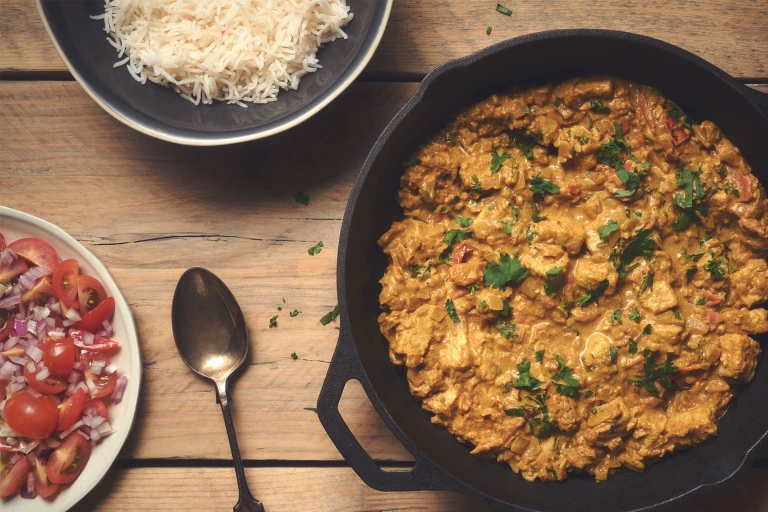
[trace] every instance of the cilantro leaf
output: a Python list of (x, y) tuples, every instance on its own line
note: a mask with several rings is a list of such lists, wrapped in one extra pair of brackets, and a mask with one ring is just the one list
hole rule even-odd
[(293, 360), (297, 360), (298, 358), (297, 354), (295, 353), (297, 352), (294, 352), (290, 354), (290, 356)]
[(598, 99), (590, 100), (590, 110), (597, 113), (604, 114), (611, 114), (611, 109), (603, 104), (602, 100)]
[(508, 340), (517, 337), (516, 328), (516, 324), (510, 321), (502, 321), (500, 320), (495, 323), (495, 328)]
[(539, 350), (535, 352), (535, 358), (537, 362), (542, 362), (545, 352), (545, 350)]
[(304, 205), (307, 206), (309, 203), (310, 198), (309, 197), (306, 193), (300, 190), (299, 190), (294, 194), (294, 198), (296, 202)]
[(610, 363), (614, 365), (617, 361), (618, 354), (619, 350), (618, 347), (614, 346), (615, 345), (610, 345), (609, 351)]
[(449, 316), (453, 323), (459, 323), (460, 319), (456, 311), (454, 303), (452, 299), (447, 299), (445, 306), (447, 310)]
[(554, 354), (553, 356), (558, 364), (560, 369), (552, 377), (553, 382), (561, 380), (562, 384), (556, 384), (556, 390), (559, 394), (576, 398), (578, 398), (578, 389), (580, 385), (580, 382), (572, 376), (573, 368), (567, 366), (561, 356)]
[(408, 167), (420, 164), (422, 163), (421, 159), (417, 157), (414, 157), (410, 159), (404, 162), (403, 162), (402, 166), (404, 167)]
[(532, 148), (537, 142), (537, 136), (524, 129), (518, 129), (512, 131), (510, 134), (511, 141), (524, 153), (527, 159), (531, 160), (533, 157)]
[(466, 228), (470, 227), (473, 223), (473, 219), (471, 218), (467, 218), (458, 216), (453, 220), (461, 227)]
[(333, 310), (329, 312), (320, 319), (321, 324), (325, 326), (331, 322), (338, 317), (339, 313), (339, 307), (337, 304), (333, 309)]
[(499, 155), (494, 148), (491, 153), (492, 160), (490, 168), (491, 172), (494, 173), (498, 172), (503, 162), (512, 157), (511, 155), (505, 152)]
[(605, 240), (613, 233), (620, 230), (618, 223), (612, 219), (609, 219), (605, 225), (598, 228), (598, 233), (601, 240)]
[(277, 321), (278, 315), (276, 315), (269, 319), (269, 328), (272, 328), (277, 327)]
[(507, 416), (520, 417), (526, 416), (525, 415), (525, 410), (522, 408), (511, 408), (504, 411)]
[(634, 355), (637, 352), (638, 348), (637, 343), (634, 339), (630, 339), (629, 344), (628, 350), (630, 355)]
[(547, 280), (544, 287), (545, 292), (548, 296), (556, 292), (558, 288), (558, 282), (562, 273), (563, 267), (557, 266), (545, 272)]
[(651, 237), (651, 231), (644, 228), (639, 230), (638, 230), (633, 241), (628, 244), (621, 254), (620, 259), (621, 267), (625, 267), (631, 263), (635, 258), (641, 255), (650, 256), (655, 246), (654, 241)]
[(467, 229), (452, 229), (447, 232), (444, 238), (444, 242), (449, 246), (452, 246), (454, 243), (462, 241), (473, 236), (472, 230)]
[[(705, 264), (703, 269), (709, 271), (713, 280), (717, 281), (721, 281), (725, 279), (727, 270), (727, 260), (724, 258), (720, 259), (714, 257), (714, 253), (710, 250), (710, 261)], [(725, 267), (721, 266), (725, 263)]]
[(669, 353), (665, 362), (658, 365), (655, 364), (655, 354), (651, 353), (648, 349), (644, 349), (644, 355), (645, 359), (644, 366), (644, 370), (646, 377), (642, 379), (629, 379), (628, 382), (637, 386), (642, 386), (653, 396), (658, 398), (660, 395), (656, 386), (657, 381), (664, 389), (673, 389), (675, 384), (668, 375), (678, 372), (678, 368), (672, 363), (672, 357)]
[(575, 304), (582, 308), (592, 302), (599, 305), (599, 297), (605, 292), (609, 284), (608, 278), (599, 283), (598, 285), (594, 290), (588, 291), (588, 293), (576, 299), (567, 301), (564, 302), (564, 307), (569, 311)]
[(511, 16), (513, 12), (509, 9), (505, 7), (500, 4), (497, 4), (496, 9), (496, 11), (501, 13), (507, 16)]
[(323, 245), (323, 244), (322, 240), (314, 246), (308, 249), (308, 255), (313, 256), (320, 253), (322, 249)]
[(684, 113), (680, 106), (668, 98), (666, 102), (669, 116), (679, 124), (681, 124), (691, 130), (692, 130), (692, 126), (688, 120), (688, 116)]
[(290, 318), (291, 317), (296, 317), (301, 312), (298, 310), (294, 310), (289, 313)]
[(530, 180), (530, 185), (529, 189), (532, 193), (537, 194), (560, 194), (560, 187), (550, 181), (543, 178), (537, 177), (532, 177)]
[(622, 313), (621, 310), (616, 309), (618, 310), (614, 310), (614, 311), (611, 318), (611, 325), (614, 325), (614, 321), (621, 325), (623, 325), (622, 317)]
[(517, 256), (512, 257), (505, 253), (502, 253), (499, 258), (499, 262), (492, 261), (486, 263), (486, 267), (483, 271), (484, 282), (486, 286), (491, 286), (498, 289), (503, 289), (510, 284), (519, 284), (530, 275), (530, 271), (522, 266)]
[(514, 379), (512, 384), (515, 388), (535, 390), (540, 387), (541, 381), (535, 378), (530, 376), (530, 368), (531, 364), (524, 358), (521, 363), (516, 366), (519, 373), (519, 377)]
[(637, 323), (639, 323), (640, 319), (640, 314), (638, 310), (639, 309), (636, 309), (633, 311), (628, 315), (629, 319)]

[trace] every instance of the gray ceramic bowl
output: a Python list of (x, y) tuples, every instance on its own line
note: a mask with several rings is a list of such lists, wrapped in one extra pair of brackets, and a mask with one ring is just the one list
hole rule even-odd
[(345, 40), (340, 39), (318, 50), (318, 58), (323, 68), (302, 78), (296, 91), (281, 91), (277, 101), (263, 105), (250, 105), (246, 108), (215, 101), (213, 105), (194, 105), (168, 88), (149, 83), (142, 85), (133, 79), (124, 66), (113, 68), (118, 53), (107, 42), (102, 20), (92, 20), (89, 16), (103, 13), (104, 0), (36, 0), (41, 17), (51, 38), (69, 70), (90, 96), (111, 115), (136, 130), (160, 139), (188, 145), (213, 146), (259, 139), (284, 131), (306, 120), (332, 101), (359, 75), (372, 56), (384, 32), (393, 0), (346, 0), (355, 18), (344, 28), (349, 37)]

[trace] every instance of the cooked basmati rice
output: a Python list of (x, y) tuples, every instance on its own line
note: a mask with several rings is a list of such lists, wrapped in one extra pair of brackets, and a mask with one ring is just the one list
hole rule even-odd
[(345, 0), (105, 0), (105, 13), (91, 18), (103, 19), (109, 42), (118, 52), (118, 60), (113, 67), (125, 65), (132, 77), (143, 84), (149, 81), (170, 87), (195, 104), (210, 104), (215, 100), (247, 106), (242, 102), (265, 103), (275, 101), (280, 90), (296, 89), (302, 76), (321, 68), (316, 53), (321, 44), (334, 41), (337, 37), (348, 38), (342, 28), (353, 16)]

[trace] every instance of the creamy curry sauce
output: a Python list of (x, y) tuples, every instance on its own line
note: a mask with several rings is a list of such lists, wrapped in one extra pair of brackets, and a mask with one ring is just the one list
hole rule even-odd
[(620, 465), (636, 471), (677, 448), (698, 444), (714, 434), (737, 385), (752, 380), (761, 350), (750, 335), (768, 331), (767, 310), (755, 307), (768, 298), (766, 194), (737, 149), (711, 121), (696, 123), (655, 89), (610, 77), (596, 77), (495, 95), (461, 113), (444, 131), (419, 148), (402, 177), (399, 201), (406, 216), (379, 239), (391, 262), (382, 281), (380, 327), (389, 342), (392, 362), (406, 367), (410, 388), (436, 422), (473, 447), (472, 453), (498, 459), (529, 480), (562, 480), (572, 470), (584, 470), (602, 481)]

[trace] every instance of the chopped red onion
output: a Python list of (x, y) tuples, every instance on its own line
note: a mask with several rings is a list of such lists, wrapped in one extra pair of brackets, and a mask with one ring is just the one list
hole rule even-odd
[(73, 370), (68, 378), (68, 382), (71, 384), (75, 384), (79, 383), (82, 379), (82, 374), (78, 372)]
[(17, 344), (20, 338), (17, 336), (11, 336), (13, 337), (9, 337), (5, 344), (5, 349), (7, 350), (11, 348)]
[(6, 361), (0, 368), (0, 380), (7, 380), (14, 375), (16, 369), (16, 365), (10, 361)]
[(23, 390), (26, 386), (26, 384), (15, 382), (8, 384), (8, 389), (13, 393), (19, 392), (19, 391)]
[(30, 471), (27, 476), (27, 480), (26, 485), (23, 486), (20, 493), (21, 498), (26, 499), (34, 499), (37, 495), (34, 485), (34, 473)]
[(22, 439), (18, 448), (22, 453), (27, 454), (31, 452), (40, 444), (40, 440), (26, 440)]
[(36, 346), (27, 346), (26, 352), (29, 356), (35, 363), (39, 363), (43, 356), (43, 351)]
[(66, 336), (64, 332), (56, 330), (52, 330), (47, 333), (50, 338), (61, 339), (65, 338)]
[(33, 388), (30, 387), (28, 391), (31, 395), (37, 398), (43, 396), (43, 395)]
[(21, 303), (21, 295), (14, 292), (15, 294), (0, 300), (0, 308), (5, 309), (10, 309), (15, 306)]
[(124, 375), (119, 378), (117, 382), (114, 390), (111, 396), (112, 400), (114, 404), (118, 404), (122, 399), (127, 383), (127, 376)]
[(102, 436), (103, 437), (107, 435), (111, 434), (115, 432), (112, 428), (108, 421), (106, 421), (100, 425), (97, 429)]
[[(54, 449), (54, 448), (49, 446), (43, 447), (41, 443), (41, 447), (38, 449), (36, 457), (37, 458), (43, 461), (49, 457), (53, 453)], [(45, 444), (47, 445), (49, 441), (46, 441)]]
[(78, 430), (77, 433), (81, 435), (88, 441), (90, 441), (90, 436), (81, 430)]
[(82, 336), (83, 340), (83, 344), (86, 345), (92, 345), (94, 340), (94, 336), (92, 333), (85, 331), (84, 330)]
[(7, 400), (5, 399), (1, 401), (0, 402), (0, 412), (4, 411), (5, 405)]
[(99, 441), (101, 438), (100, 434), (99, 434), (97, 429), (93, 428), (91, 428), (90, 431), (90, 439), (92, 439), (94, 441)]
[(101, 375), (102, 369), (103, 371), (103, 367), (94, 365), (92, 365), (91, 369), (91, 373), (95, 375)]
[(66, 313), (66, 315), (67, 319), (73, 322), (76, 322), (82, 319), (80, 315), (74, 308), (69, 308)]
[(73, 368), (74, 370), (85, 371), (88, 369), (88, 365), (82, 362), (78, 361), (73, 364)]
[(77, 387), (78, 388), (83, 390), (86, 394), (90, 393), (90, 391), (87, 386), (84, 382), (80, 382)]
[(48, 304), (51, 311), (57, 314), (61, 314), (61, 305), (59, 301)]
[(95, 385), (93, 381), (91, 379), (87, 379), (86, 381), (86, 385), (88, 389), (88, 390), (92, 396), (97, 394), (98, 393), (98, 389)]
[(118, 369), (117, 365), (113, 363), (110, 363), (104, 370), (107, 375), (111, 375), (113, 373)]
[(14, 326), (13, 330), (15, 335), (16, 336), (20, 337), (25, 335), (27, 331), (27, 327), (28, 323), (26, 320), (20, 320), (16, 319), (18, 320), (14, 320)]
[(52, 450), (54, 450), (60, 446), (61, 442), (52, 437), (49, 437), (46, 441), (47, 446)]
[(71, 428), (59, 434), (59, 439), (64, 439), (70, 434), (76, 430), (83, 426), (83, 422), (81, 421), (76, 422)]
[(23, 366), (29, 359), (27, 357), (17, 356), (9, 356), (9, 360), (10, 360), (15, 363)]
[(75, 322), (68, 319), (62, 321), (62, 325), (65, 327), (68, 327), (75, 324)]
[(16, 255), (14, 251), (6, 247), (0, 254), (0, 265), (6, 266), (10, 266), (16, 259)]
[(22, 456), (22, 454), (17, 452), (10, 458), (10, 462), (12, 465), (16, 463)]
[(114, 333), (113, 328), (111, 324), (108, 320), (104, 320), (102, 324), (107, 335), (106, 337), (110, 337), (114, 335)]
[(13, 437), (6, 437), (5, 439), (6, 443), (12, 446), (14, 446), (19, 443), (19, 440)]
[(50, 309), (46, 306), (36, 306), (32, 308), (34, 316), (36, 320), (47, 319), (50, 315)]
[(34, 281), (27, 276), (26, 274), (21, 274), (23, 275), (19, 276), (18, 283), (19, 285), (24, 291), (32, 289), (35, 285)]

